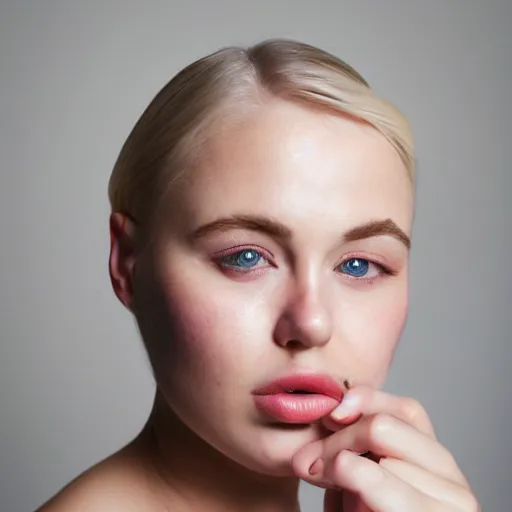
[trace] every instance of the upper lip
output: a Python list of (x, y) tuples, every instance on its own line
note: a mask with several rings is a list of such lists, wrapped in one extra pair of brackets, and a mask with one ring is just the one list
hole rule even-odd
[(268, 395), (296, 391), (303, 391), (318, 394), (322, 394), (333, 398), (340, 401), (344, 393), (342, 385), (334, 378), (330, 375), (317, 373), (305, 372), (289, 374), (279, 377), (274, 380), (267, 383), (252, 392), (256, 395)]

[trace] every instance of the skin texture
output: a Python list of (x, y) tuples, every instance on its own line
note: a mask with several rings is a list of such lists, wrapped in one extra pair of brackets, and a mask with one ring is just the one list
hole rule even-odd
[[(341, 240), (345, 231), (369, 221), (391, 219), (409, 234), (412, 214), (411, 185), (393, 148), (372, 128), (339, 118), (330, 118), (288, 103), (276, 103), (265, 108), (237, 130), (227, 130), (211, 143), (210, 159), (194, 171), (194, 179), (179, 189), (180, 202), (169, 200), (169, 208), (156, 236), (157, 242), (142, 257), (135, 279), (135, 293), (131, 306), (136, 314), (161, 391), (172, 409), (189, 428), (228, 457), (255, 471), (279, 475), (290, 475), (290, 457), (305, 443), (320, 438), (318, 428), (292, 431), (272, 428), (254, 409), (250, 391), (266, 381), (292, 369), (314, 370), (377, 386), (382, 383), (405, 321), (407, 308), (407, 248), (391, 236), (342, 245)], [(233, 229), (191, 241), (189, 236), (202, 225), (233, 214), (262, 215), (278, 220), (292, 231), (292, 239), (285, 244), (262, 233)], [(388, 263), (399, 275), (363, 283), (335, 270), (347, 255), (356, 253)], [(218, 268), (215, 255), (235, 247), (256, 248), (268, 258), (249, 272)]]
[[(354, 228), (375, 221), (391, 222), (410, 237), (413, 213), (413, 189), (400, 158), (386, 139), (369, 125), (273, 99), (236, 127), (223, 126), (209, 142), (207, 156), (172, 193), (154, 228), (154, 244), (143, 245), (134, 221), (114, 212), (111, 219), (112, 246), (110, 269), (114, 289), (121, 302), (135, 314), (158, 385), (154, 407), (144, 431), (133, 443), (82, 477), (44, 510), (58, 512), (64, 499), (72, 511), (73, 495), (92, 495), (112, 482), (109, 497), (127, 508), (145, 506), (157, 510), (211, 510), (283, 511), (298, 510), (297, 493), (298, 476), (326, 489), (326, 511), (477, 510), (466, 482), (447, 451), (436, 442), (428, 416), (416, 402), (380, 392), (406, 320), (408, 304), (408, 245), (391, 233), (349, 241), (343, 237)], [(353, 405), (338, 418), (330, 417), (318, 424), (293, 428), (277, 425), (255, 408), (251, 392), (270, 379), (296, 370), (328, 373), (340, 381), (350, 379)], [(266, 217), (286, 227), (286, 236), (232, 226), (194, 236), (198, 229), (221, 218), (235, 215)], [(241, 250), (257, 251), (261, 258), (251, 269), (234, 268)], [(351, 277), (343, 264), (355, 258), (369, 262), (367, 275)], [(374, 461), (346, 452), (346, 448), (389, 456)], [(429, 496), (437, 492), (456, 504), (449, 508)], [(131, 501), (121, 497), (121, 489), (132, 489)], [(318, 460), (315, 473), (310, 475), (309, 467)], [(84, 483), (88, 480), (103, 482), (102, 486)]]

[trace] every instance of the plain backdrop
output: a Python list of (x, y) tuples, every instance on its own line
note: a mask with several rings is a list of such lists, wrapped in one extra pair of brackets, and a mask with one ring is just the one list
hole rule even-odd
[[(0, 6), (0, 329), (0, 510), (7, 512), (32, 511), (73, 477), (133, 438), (147, 417), (153, 394), (153, 382), (133, 319), (111, 292), (107, 266), (109, 249), (107, 183), (115, 159), (134, 122), (157, 91), (184, 65), (225, 45), (253, 43), (268, 37), (291, 37), (322, 47), (357, 67), (378, 92), (398, 104), (413, 123), (417, 141), (418, 195), (412, 256), (411, 313), (386, 389), (418, 398), (430, 412), (441, 441), (452, 451), (487, 511), (510, 511), (512, 480), (510, 462), (512, 456), (510, 370), (512, 362), (511, 172), (512, 66), (512, 0), (403, 0), (227, 1), (3, 0)], [(300, 489), (304, 512), (321, 511), (322, 490), (305, 485)]]

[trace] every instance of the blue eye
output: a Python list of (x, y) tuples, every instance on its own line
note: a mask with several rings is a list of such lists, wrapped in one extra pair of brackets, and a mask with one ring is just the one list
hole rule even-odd
[(262, 256), (259, 252), (252, 249), (245, 249), (247, 250), (240, 251), (227, 256), (223, 259), (223, 263), (228, 266), (239, 267), (244, 269), (248, 269), (252, 268), (258, 264), (262, 258)]
[(364, 277), (369, 272), (370, 262), (367, 260), (359, 258), (352, 258), (345, 261), (340, 267), (343, 272), (348, 274), (354, 277)]

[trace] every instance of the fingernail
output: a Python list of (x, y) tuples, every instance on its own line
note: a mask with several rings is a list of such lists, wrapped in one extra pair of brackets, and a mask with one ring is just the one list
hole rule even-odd
[(313, 476), (321, 472), (323, 468), (323, 459), (319, 458), (310, 466), (309, 470), (309, 474)]
[(342, 400), (340, 404), (332, 412), (330, 416), (336, 420), (341, 420), (347, 417), (352, 415), (356, 412), (357, 406), (357, 396), (351, 395), (345, 395)]

